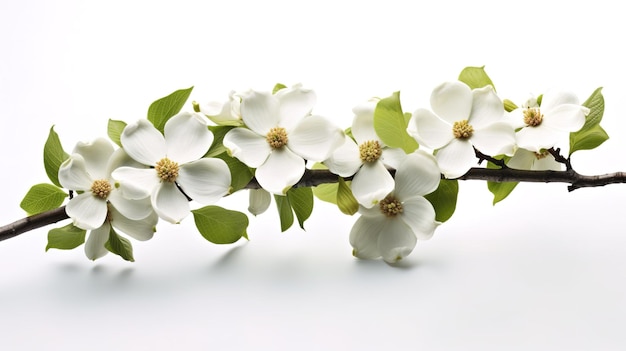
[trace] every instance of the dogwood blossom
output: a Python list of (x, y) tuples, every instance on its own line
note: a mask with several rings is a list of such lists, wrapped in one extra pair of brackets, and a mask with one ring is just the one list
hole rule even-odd
[(256, 169), (255, 176), (261, 187), (274, 194), (284, 195), (289, 188), (299, 181), (305, 171), (305, 160), (320, 162), (328, 158), (332, 151), (343, 142), (344, 133), (325, 118), (310, 114), (317, 97), (313, 91), (296, 86), (291, 88), (284, 88), (275, 93), (251, 91), (241, 94), (242, 99), (240, 109), (245, 128), (234, 128), (225, 135), (223, 144), (232, 156), (237, 158), (248, 166)]
[(208, 128), (207, 118), (198, 113), (181, 112), (166, 122), (163, 135), (148, 120), (140, 120), (134, 124), (126, 126), (120, 137), (122, 145), (128, 154), (139, 163), (153, 168), (147, 169), (128, 167), (121, 167), (113, 172), (113, 177), (120, 182), (124, 195), (130, 198), (142, 198), (149, 195), (154, 209), (159, 217), (173, 223), (178, 223), (191, 212), (188, 197), (204, 205), (215, 203), (229, 191), (231, 179), (230, 171), (224, 160), (212, 158), (202, 158), (211, 146), (214, 136)]
[(78, 192), (66, 205), (66, 212), (73, 221), (75, 226), (90, 231), (85, 244), (85, 253), (89, 259), (94, 260), (105, 255), (108, 251), (105, 247), (112, 226), (138, 240), (147, 240), (152, 238), (158, 219), (152, 208), (148, 198), (131, 200), (123, 197), (119, 188), (111, 176), (111, 171), (116, 168), (125, 165), (139, 166), (122, 149), (114, 150), (113, 146), (106, 139), (100, 138), (90, 143), (78, 143), (70, 157), (61, 166), (59, 170), (59, 181), (63, 187)]
[(502, 101), (495, 93), (491, 86), (471, 90), (465, 83), (455, 81), (441, 84), (432, 91), (430, 100), (432, 112), (423, 108), (416, 110), (411, 119), (407, 130), (421, 145), (436, 150), (436, 158), (443, 174), (448, 178), (456, 178), (464, 174), (475, 164), (476, 160), (474, 148), (485, 154), (493, 156), (504, 154), (512, 156), (515, 145), (514, 129), (504, 119), (504, 110)]
[(439, 223), (435, 220), (435, 211), (432, 205), (423, 196), (436, 190), (440, 181), (440, 171), (433, 156), (419, 150), (406, 157), (398, 167), (396, 172), (394, 189), (378, 202), (378, 206), (370, 208), (360, 206), (359, 211), (361, 215), (354, 224), (350, 234), (350, 242), (353, 248), (353, 255), (360, 258), (375, 258), (382, 257), (387, 263), (394, 263), (410, 254), (414, 248), (418, 239), (423, 240), (430, 239)]
[(554, 147), (560, 143), (569, 143), (569, 133), (577, 131), (585, 124), (585, 117), (591, 111), (587, 107), (580, 105), (578, 98), (575, 94), (567, 91), (552, 89), (543, 94), (540, 107), (536, 98), (529, 99), (521, 108), (514, 109), (509, 115), (515, 128), (522, 128), (516, 134), (518, 146), (525, 149), (536, 152)]
[(558, 171), (563, 169), (563, 164), (556, 161), (553, 155), (551, 155), (548, 151), (538, 152), (531, 151), (521, 148), (519, 148), (507, 163), (507, 166), (511, 168), (523, 170), (549, 170)]
[(222, 103), (213, 101), (203, 105), (199, 105), (200, 112), (204, 113), (207, 117), (217, 124), (222, 125), (239, 126), (243, 124), (241, 117), (240, 108), (241, 99), (234, 90), (229, 93), (229, 101)]
[(343, 145), (337, 148), (335, 152), (324, 163), (330, 171), (343, 177), (354, 175), (351, 185), (352, 193), (360, 204), (367, 208), (374, 206), (378, 201), (392, 190), (394, 186), (393, 178), (386, 167), (396, 168), (405, 156), (404, 150), (387, 147), (375, 132), (373, 121), (375, 109), (379, 99), (372, 99), (353, 108), (354, 116), (351, 130), (355, 140), (347, 137)]

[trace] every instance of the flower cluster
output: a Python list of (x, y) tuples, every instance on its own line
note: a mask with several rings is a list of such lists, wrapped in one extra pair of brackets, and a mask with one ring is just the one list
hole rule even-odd
[[(181, 112), (163, 119), (161, 125), (149, 119), (123, 126), (116, 143), (122, 147), (117, 149), (106, 139), (98, 139), (90, 143), (79, 143), (58, 169), (58, 182), (74, 193), (65, 210), (77, 228), (91, 231), (84, 247), (88, 258), (97, 259), (110, 251), (118, 253), (113, 242), (121, 242), (115, 228), (138, 240), (152, 238), (158, 219), (177, 224), (192, 212), (199, 230), (209, 240), (220, 243), (233, 242), (246, 235), (241, 216), (211, 206), (224, 196), (245, 187), (240, 184), (233, 189), (235, 179), (249, 172), (248, 182), (253, 175), (260, 189), (250, 189), (250, 213), (256, 215), (264, 212), (270, 205), (273, 193), (281, 214), (287, 210), (284, 229), (290, 226), (295, 211), (301, 226), (310, 210), (313, 192), (300, 192), (300, 182), (308, 167), (322, 167), (336, 175), (338, 182), (325, 199), (335, 203), (346, 213), (360, 213), (349, 235), (354, 256), (361, 258), (379, 258), (392, 264), (410, 254), (419, 240), (429, 239), (439, 225), (452, 215), (458, 187), (448, 182), (462, 176), (484, 159), (501, 161), (500, 167), (535, 170), (559, 170), (562, 164), (554, 158), (560, 149), (569, 149), (570, 134), (582, 128), (590, 111), (570, 92), (550, 90), (538, 98), (530, 98), (518, 108), (503, 102), (490, 83), (472, 88), (462, 80), (437, 85), (430, 96), (430, 108), (419, 108), (409, 115), (402, 111), (398, 95), (385, 99), (373, 98), (353, 108), (352, 127), (344, 131), (313, 111), (316, 101), (316, 93), (299, 85), (291, 87), (277, 86), (273, 92), (255, 91), (231, 92), (226, 103), (193, 104), (195, 112)], [(191, 211), (191, 200), (207, 207)], [(219, 223), (223, 232), (213, 233), (215, 223)]]

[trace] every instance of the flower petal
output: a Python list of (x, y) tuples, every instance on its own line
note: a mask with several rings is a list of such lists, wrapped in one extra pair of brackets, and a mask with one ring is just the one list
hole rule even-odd
[(417, 109), (414, 113), (410, 120), (406, 131), (417, 140), (419, 144), (421, 144), (431, 149), (438, 149), (448, 144), (454, 137), (452, 127), (452, 125), (443, 120), (430, 111), (425, 109)]
[(144, 241), (151, 239), (156, 231), (156, 225), (158, 221), (158, 215), (153, 211), (146, 217), (140, 220), (133, 220), (126, 217), (114, 209), (111, 209), (111, 223), (113, 226), (127, 235), (137, 240)]
[(275, 95), (279, 102), (279, 120), (278, 124), (289, 132), (291, 132), (300, 122), (304, 117), (310, 115), (317, 99), (315, 92), (309, 89), (303, 89), (298, 85), (291, 88), (280, 89)]
[(149, 197), (134, 200), (125, 198), (119, 189), (114, 189), (110, 194), (107, 199), (115, 210), (121, 213), (126, 217), (133, 220), (140, 220), (145, 218), (153, 212), (152, 206)]
[(263, 189), (250, 189), (249, 194), (249, 204), (248, 211), (255, 216), (264, 213), (269, 207), (271, 203), (271, 194)]
[(506, 164), (511, 168), (521, 170), (530, 170), (533, 164), (536, 159), (536, 153), (522, 148), (518, 148), (513, 156), (509, 160)]
[(476, 162), (475, 153), (471, 143), (467, 140), (453, 139), (449, 144), (437, 152), (436, 157), (439, 167), (446, 178), (450, 179), (459, 177), (465, 174)]
[(142, 119), (135, 123), (125, 127), (120, 137), (121, 143), (128, 155), (137, 161), (145, 165), (153, 166), (166, 155), (167, 149), (164, 137), (148, 120)]
[(344, 138), (344, 143), (334, 151), (330, 157), (323, 162), (329, 169), (333, 173), (343, 177), (348, 177), (354, 175), (357, 170), (361, 167), (362, 163), (360, 157), (359, 148), (355, 142), (347, 135)]
[(177, 182), (185, 193), (194, 200), (204, 205), (212, 204), (216, 202), (228, 193), (231, 183), (231, 173), (225, 161), (215, 158), (203, 158), (189, 163), (181, 165)]
[(152, 206), (159, 217), (171, 223), (177, 224), (190, 213), (189, 202), (174, 183), (168, 182), (163, 182), (158, 186), (156, 187), (151, 197)]
[(472, 108), (468, 121), (475, 129), (480, 129), (495, 122), (499, 122), (503, 120), (505, 111), (504, 109), (502, 100), (497, 96), (492, 86), (490, 85), (482, 88), (472, 90), (473, 101)]
[(473, 98), (471, 89), (466, 84), (459, 81), (453, 81), (444, 83), (436, 87), (432, 92), (430, 100), (432, 111), (438, 116), (450, 124), (452, 124), (457, 121), (466, 120), (469, 118), (472, 107)]
[(378, 141), (382, 143), (375, 130), (373, 122), (375, 109), (379, 100), (380, 99), (371, 99), (364, 103), (360, 104), (353, 108), (354, 117), (352, 123), (351, 131), (356, 141), (359, 145), (367, 141)]
[(321, 116), (310, 116), (305, 118), (289, 133), (288, 147), (296, 154), (308, 160), (320, 162), (326, 160), (332, 153), (337, 148), (344, 142), (344, 135), (343, 131)]
[(262, 188), (274, 194), (281, 195), (285, 195), (290, 188), (301, 179), (305, 171), (305, 163), (303, 159), (291, 151), (287, 148), (282, 148), (272, 152), (265, 163), (256, 170), (255, 176)]
[(76, 145), (73, 152), (81, 155), (84, 159), (87, 171), (91, 176), (93, 180), (107, 179), (109, 175), (106, 168), (109, 159), (114, 152), (114, 148), (108, 140), (103, 138), (99, 138), (90, 143), (80, 142)]
[(237, 158), (249, 167), (256, 168), (263, 164), (265, 162), (272, 150), (265, 137), (260, 135), (249, 129), (245, 128), (234, 128), (227, 132), (223, 140), (223, 144), (229, 151), (232, 156)]
[(582, 128), (586, 120), (585, 116), (589, 113), (589, 109), (583, 106), (579, 105), (565, 104), (567, 105), (560, 105), (549, 110), (541, 110), (545, 113), (542, 125), (565, 132), (576, 132)]
[(563, 132), (549, 127), (549, 126), (544, 123), (535, 127), (525, 127), (516, 133), (517, 145), (522, 148), (536, 152), (540, 152), (541, 149), (548, 149), (554, 146), (563, 136)]
[(159, 184), (160, 180), (155, 170), (150, 168), (143, 169), (131, 167), (121, 167), (112, 172), (112, 177), (116, 182), (116, 187), (118, 187), (124, 197), (135, 200), (136, 199), (142, 199), (150, 196), (154, 188)]
[(380, 216), (370, 217), (366, 217), (362, 216), (357, 219), (351, 230), (349, 238), (350, 243), (353, 248), (353, 255), (358, 258), (371, 259), (377, 258), (381, 256), (380, 252), (379, 252), (378, 239), (380, 235), (384, 235), (385, 225), (388, 222), (382, 214)]
[(400, 217), (411, 229), (415, 235), (419, 240), (426, 240), (431, 238), (438, 224), (435, 219), (436, 215), (435, 211), (431, 203), (423, 197), (420, 196), (411, 198), (403, 202), (403, 212)]
[(396, 172), (395, 179), (395, 186), (394, 195), (401, 201), (405, 201), (413, 197), (426, 195), (431, 193), (437, 189), (439, 185), (441, 177), (441, 173), (434, 157), (431, 155), (419, 150), (415, 152), (407, 155), (403, 163), (401, 163)]
[(402, 163), (406, 157), (407, 154), (403, 150), (399, 148), (394, 148), (386, 147), (382, 149), (382, 154), (380, 159), (385, 166), (397, 169), (400, 163)]
[(487, 155), (494, 156), (503, 154), (512, 155), (516, 144), (516, 139), (514, 130), (509, 123), (503, 121), (489, 124), (480, 129), (475, 129), (470, 141), (478, 150)]
[(365, 163), (355, 175), (352, 181), (351, 186), (352, 191), (355, 198), (363, 207), (370, 208), (386, 197), (394, 188), (394, 179), (381, 161), (370, 163)]
[(213, 134), (208, 128), (207, 118), (198, 113), (182, 112), (169, 119), (164, 128), (164, 135), (167, 147), (167, 157), (176, 162), (182, 164), (196, 160), (204, 156), (210, 147), (214, 138)]
[(387, 263), (395, 263), (411, 253), (417, 243), (417, 239), (415, 235), (407, 224), (399, 218), (395, 217), (387, 220), (384, 227), (384, 232), (379, 235), (378, 240), (378, 248), (381, 255)]
[(79, 194), (69, 201), (65, 209), (67, 214), (73, 221), (75, 226), (87, 230), (91, 230), (102, 226), (106, 218), (108, 210), (106, 200), (105, 200), (93, 195), (90, 191), (85, 193)]
[(139, 168), (147, 168), (149, 167), (138, 162), (132, 158), (127, 154), (123, 148), (119, 148), (114, 152), (108, 160), (107, 165), (107, 170), (106, 174), (109, 179), (113, 171), (120, 167), (126, 166), (130, 167)]
[(553, 88), (548, 90), (542, 95), (541, 108), (546, 112), (561, 105), (580, 105), (578, 97), (571, 91), (567, 91), (562, 89)]
[(103, 225), (96, 229), (90, 231), (89, 235), (85, 243), (84, 249), (87, 257), (91, 260), (95, 260), (106, 255), (108, 251), (105, 247), (106, 242), (109, 240), (110, 231), (111, 227), (110, 227), (109, 223), (104, 223)]
[(87, 170), (84, 158), (79, 154), (73, 154), (61, 164), (58, 175), (60, 184), (65, 188), (71, 190), (76, 190), (89, 191), (93, 183), (93, 179)]
[(246, 126), (258, 134), (265, 136), (270, 130), (270, 129), (278, 126), (280, 121), (279, 108), (279, 100), (274, 96), (265, 92), (258, 92), (252, 90), (241, 94), (242, 101), (240, 106), (241, 116)]

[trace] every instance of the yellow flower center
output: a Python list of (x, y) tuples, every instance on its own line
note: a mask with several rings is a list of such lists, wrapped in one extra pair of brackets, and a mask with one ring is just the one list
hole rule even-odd
[(393, 217), (403, 212), (403, 207), (401, 202), (392, 196), (388, 196), (379, 202), (380, 209), (382, 213), (389, 217)]
[(539, 108), (526, 108), (523, 113), (524, 119), (524, 123), (528, 126), (534, 127), (539, 126), (542, 122), (544, 117), (541, 113)]
[(473, 127), (469, 124), (467, 120), (463, 120), (455, 122), (452, 129), (454, 137), (458, 139), (467, 139), (471, 137), (474, 131)]
[(359, 145), (360, 159), (364, 162), (371, 163), (377, 161), (381, 157), (382, 153), (382, 148), (379, 142), (374, 140), (370, 140), (363, 143)]
[(536, 152), (534, 153), (537, 160), (543, 159), (549, 155), (549, 152), (546, 150), (544, 149), (539, 152)]
[(287, 133), (285, 129), (281, 127), (274, 127), (266, 134), (266, 139), (269, 145), (274, 149), (279, 149), (288, 144), (288, 140)]
[(163, 181), (171, 182), (175, 182), (179, 174), (180, 169), (178, 163), (175, 162), (166, 157), (156, 163), (156, 167), (155, 167), (158, 177)]
[(92, 183), (91, 189), (90, 189), (93, 195), (101, 198), (102, 199), (107, 199), (107, 198), (110, 193), (112, 189), (112, 187), (109, 181), (104, 179), (100, 179), (102, 180), (97, 180)]

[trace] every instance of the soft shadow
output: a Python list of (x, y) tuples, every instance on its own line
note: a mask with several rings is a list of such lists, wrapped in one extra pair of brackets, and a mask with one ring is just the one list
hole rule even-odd
[(217, 261), (213, 262), (212, 267), (217, 268), (222, 268), (228, 265), (229, 265), (239, 256), (242, 251), (243, 247), (247, 246), (247, 241), (246, 243), (232, 247), (220, 257)]

